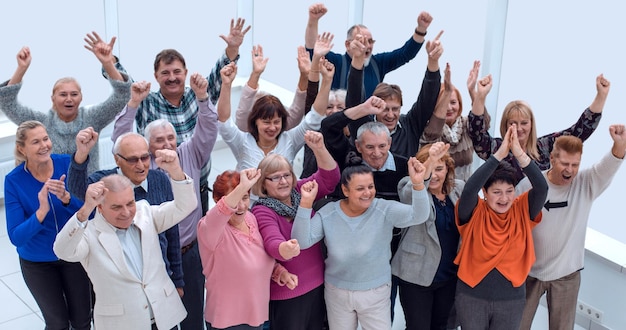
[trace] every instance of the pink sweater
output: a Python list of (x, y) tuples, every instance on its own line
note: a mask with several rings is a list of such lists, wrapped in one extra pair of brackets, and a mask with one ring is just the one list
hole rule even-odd
[[(291, 239), (291, 231), (293, 224), (293, 219), (287, 219), (281, 216), (266, 206), (259, 205), (252, 207), (252, 213), (256, 216), (267, 253), (283, 265), (289, 272), (298, 276), (298, 285), (293, 291), (284, 286), (280, 286), (272, 281), (270, 285), (270, 300), (285, 300), (300, 296), (322, 285), (324, 281), (324, 261), (320, 243), (317, 243), (309, 248), (301, 250), (300, 255), (288, 261), (281, 257), (278, 248), (281, 242)], [(337, 166), (334, 170), (329, 170), (320, 169), (310, 177), (298, 181), (295, 189), (299, 190), (302, 184), (315, 179), (318, 184), (318, 191), (317, 200), (333, 191), (339, 180), (339, 170)]]
[(249, 236), (228, 224), (228, 220), (235, 210), (230, 208), (222, 199), (198, 222), (198, 241), (203, 270), (206, 280), (205, 284), (206, 290), (205, 318), (213, 327), (222, 328), (243, 324), (258, 326), (268, 320), (268, 307), (270, 295), (270, 282), (275, 260), (265, 252), (262, 239), (255, 216), (248, 211), (245, 216), (245, 221), (250, 231)]

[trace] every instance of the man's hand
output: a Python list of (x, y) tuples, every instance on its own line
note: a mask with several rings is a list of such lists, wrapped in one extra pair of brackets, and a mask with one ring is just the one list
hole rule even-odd
[(200, 74), (196, 72), (190, 76), (190, 86), (196, 96), (196, 100), (206, 100), (209, 96), (207, 91), (208, 85), (208, 80)]
[(625, 125), (621, 124), (614, 124), (609, 127), (609, 131), (612, 138), (614, 142), (613, 144), (612, 153), (616, 158), (623, 159), (626, 153), (626, 129)]
[(177, 152), (174, 150), (165, 149), (155, 150), (155, 162), (158, 167), (166, 171), (169, 175), (171, 179), (177, 181), (181, 181), (186, 178), (185, 174), (182, 170), (178, 156)]
[(131, 86), (131, 98), (129, 102), (128, 101), (128, 106), (134, 108), (138, 108), (142, 101), (149, 95), (151, 86), (150, 82), (144, 81), (134, 82)]
[(236, 62), (232, 62), (227, 65), (223, 67), (220, 73), (222, 80), (222, 84), (225, 85), (231, 85), (235, 78), (237, 73), (237, 67), (235, 63)]
[(309, 20), (312, 21), (317, 21), (323, 16), (327, 13), (328, 10), (323, 3), (318, 3), (311, 5), (309, 8)]
[(220, 37), (227, 43), (226, 52), (228, 58), (232, 61), (238, 56), (239, 48), (243, 42), (245, 35), (251, 28), (249, 24), (244, 30), (245, 20), (246, 19), (238, 18), (235, 24), (235, 19), (231, 19), (230, 26), (230, 30), (228, 36), (220, 35)]
[(81, 164), (85, 162), (91, 149), (94, 147), (98, 140), (99, 134), (92, 127), (88, 127), (78, 132), (75, 139), (77, 148), (77, 150), (74, 156), (74, 161), (79, 164)]
[(418, 15), (417, 21), (417, 25), (418, 23), (417, 29), (419, 32), (426, 33), (428, 28), (432, 22), (433, 18), (432, 17), (428, 12), (424, 11)]

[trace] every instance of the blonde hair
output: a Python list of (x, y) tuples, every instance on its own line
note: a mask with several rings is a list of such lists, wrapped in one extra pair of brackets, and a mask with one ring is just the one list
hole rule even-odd
[(41, 122), (33, 120), (29, 120), (24, 122), (19, 125), (16, 131), (15, 144), (14, 154), (15, 158), (15, 167), (27, 161), (26, 156), (19, 151), (19, 147), (25, 147), (25, 143), (27, 138), (27, 133), (34, 129), (38, 127), (45, 127)]
[(530, 133), (525, 146), (521, 146), (526, 150), (526, 152), (532, 159), (539, 160), (539, 154), (537, 144), (537, 136), (535, 119), (531, 107), (526, 101), (516, 100), (508, 103), (503, 112), (500, 127), (501, 136), (504, 137), (508, 129), (508, 121), (512, 116), (516, 114), (523, 118), (529, 119), (531, 123)]
[(82, 93), (80, 84), (78, 82), (75, 78), (71, 77), (65, 77), (57, 80), (53, 86), (52, 95), (56, 92), (60, 84), (71, 83), (77, 84), (76, 85), (77, 87), (80, 93), (81, 92)]
[(267, 191), (265, 187), (265, 183), (266, 179), (270, 173), (274, 173), (278, 171), (286, 169), (290, 171), (291, 175), (292, 184), (292, 188), (295, 187), (296, 181), (296, 177), (291, 164), (284, 156), (277, 154), (270, 154), (265, 157), (261, 161), (258, 166), (261, 171), (261, 176), (252, 188), (252, 193), (260, 197), (273, 197), (267, 195)]

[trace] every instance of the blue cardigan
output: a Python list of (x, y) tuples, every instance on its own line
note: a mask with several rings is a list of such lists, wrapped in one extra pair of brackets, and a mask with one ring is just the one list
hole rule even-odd
[[(57, 234), (74, 213), (82, 206), (82, 202), (72, 195), (69, 206), (64, 206), (61, 201), (54, 194), (49, 194), (50, 210), (41, 224), (35, 214), (39, 206), (38, 193), (43, 187), (44, 183), (37, 180), (25, 168), (25, 163), (21, 163), (5, 177), (5, 206), (8, 236), (10, 240), (17, 248), (18, 255), (23, 259), (34, 262), (47, 262), (59, 260), (53, 251), (53, 244)], [(52, 179), (59, 179), (63, 174), (67, 175), (71, 157), (67, 155), (52, 154), (53, 170)]]

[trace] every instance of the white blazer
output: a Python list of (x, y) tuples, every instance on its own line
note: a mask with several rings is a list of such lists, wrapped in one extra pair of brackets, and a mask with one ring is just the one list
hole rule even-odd
[(197, 205), (193, 183), (191, 179), (180, 182), (171, 181), (175, 200), (157, 205), (151, 206), (144, 200), (138, 201), (134, 223), (140, 231), (143, 262), (142, 280), (137, 279), (127, 266), (121, 244), (112, 225), (105, 220), (101, 213), (97, 212), (94, 219), (85, 223), (85, 228), (78, 220), (75, 214), (57, 235), (54, 247), (55, 254), (63, 260), (75, 262), (80, 261), (91, 279), (96, 297), (94, 312), (95, 329), (150, 329), (151, 325), (150, 306), (158, 329), (171, 329), (186, 317), (186, 312), (175, 287), (168, 275), (161, 255), (158, 234), (175, 225), (195, 209)]

